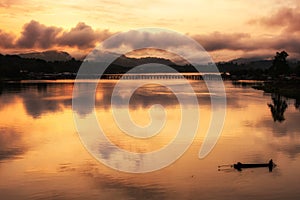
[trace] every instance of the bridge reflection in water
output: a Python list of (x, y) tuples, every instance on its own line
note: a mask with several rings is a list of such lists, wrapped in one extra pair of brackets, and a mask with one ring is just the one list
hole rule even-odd
[(129, 80), (148, 79), (180, 79), (199, 80), (223, 80), (227, 78), (221, 74), (213, 73), (208, 74), (192, 73), (181, 73), (183, 74), (177, 73), (152, 73), (146, 74), (148, 73), (140, 74), (135, 74), (131, 73), (133, 74), (103, 74), (101, 77), (101, 79), (106, 79), (117, 80), (122, 78), (123, 79)]

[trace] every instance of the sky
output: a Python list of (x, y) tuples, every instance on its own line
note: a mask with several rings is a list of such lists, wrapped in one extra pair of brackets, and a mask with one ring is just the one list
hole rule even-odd
[[(205, 48), (215, 61), (226, 61), (241, 57), (250, 57), (271, 58), (277, 51), (286, 50), (292, 58), (300, 58), (300, 0), (263, 0), (259, 1), (247, 0), (187, 0), (183, 1), (171, 0), (125, 0), (121, 1), (113, 0), (63, 0), (59, 1), (41, 0), (0, 0), (0, 54), (7, 54), (51, 50), (57, 50), (69, 52), (73, 56), (78, 57), (87, 54), (104, 40), (117, 33), (127, 32), (133, 29), (151, 27), (169, 29), (192, 38)], [(165, 38), (157, 39), (163, 44)]]

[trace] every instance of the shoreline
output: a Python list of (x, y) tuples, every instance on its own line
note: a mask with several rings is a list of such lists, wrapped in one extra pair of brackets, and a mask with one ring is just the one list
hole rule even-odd
[(252, 88), (259, 90), (262, 90), (267, 93), (275, 93), (283, 96), (287, 98), (291, 98), (293, 99), (300, 100), (300, 80), (297, 79), (293, 80), (284, 80), (278, 79), (280, 80), (266, 81), (263, 84), (259, 85), (252, 86)]

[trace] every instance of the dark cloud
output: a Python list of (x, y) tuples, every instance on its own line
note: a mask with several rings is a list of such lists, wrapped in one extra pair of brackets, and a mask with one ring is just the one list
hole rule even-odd
[(266, 26), (273, 28), (276, 27), (282, 27), (286, 33), (295, 32), (296, 32), (300, 31), (300, 12), (299, 8), (281, 8), (274, 13), (268, 16), (253, 20), (252, 21), (260, 24)]
[(228, 50), (235, 51), (242, 51), (246, 54), (250, 54), (258, 50), (258, 55), (266, 55), (266, 50), (271, 53), (268, 55), (273, 55), (275, 51), (285, 50), (295, 55), (299, 56), (300, 48), (300, 34), (294, 33), (288, 34), (284, 33), (270, 37), (263, 36), (261, 37), (252, 37), (248, 34), (240, 33), (224, 34), (216, 32), (208, 35), (199, 35), (191, 36), (197, 41), (208, 51)]
[(112, 49), (122, 47), (120, 46), (125, 46), (129, 47), (133, 49), (140, 49), (145, 47), (154, 47), (164, 49), (166, 49), (170, 47), (178, 47), (188, 45), (186, 37), (172, 32), (163, 32), (158, 30), (157, 32), (156, 32), (132, 30), (127, 32), (118, 34), (111, 39), (104, 42), (103, 46), (108, 49)]
[(78, 47), (76, 48), (82, 49), (91, 48), (95, 47), (96, 43), (107, 38), (110, 34), (108, 30), (100, 31), (93, 30), (91, 26), (89, 26), (82, 22), (79, 22), (76, 27), (71, 29), (69, 32), (64, 32), (58, 39), (58, 45), (63, 46)]
[[(253, 22), (262, 24), (267, 27), (282, 27), (282, 32), (276, 35), (268, 36), (255, 37), (250, 34), (234, 32), (230, 33), (225, 33), (215, 32), (208, 34), (187, 35), (193, 38), (209, 52), (226, 50), (227, 51), (239, 51), (240, 55), (249, 55), (255, 53), (261, 55), (273, 55), (275, 51), (286, 50), (293, 57), (300, 56), (300, 11), (292, 8), (283, 8), (270, 16), (253, 20)], [(95, 30), (90, 26), (82, 22), (79, 23), (74, 27), (69, 30), (65, 30), (59, 27), (51, 26), (47, 26), (33, 20), (24, 25), (23, 29), (19, 38), (16, 38), (13, 34), (0, 30), (0, 48), (6, 50), (21, 51), (35, 49), (41, 49), (45, 50), (62, 47), (71, 48), (77, 51), (87, 51), (93, 48), (100, 42), (113, 34), (108, 30)], [(186, 37), (172, 32), (156, 31), (141, 31), (134, 30), (127, 32), (118, 34), (103, 43), (104, 50), (111, 51), (126, 48), (130, 50), (144, 48), (145, 46), (150, 47), (154, 47), (158, 49), (170, 50), (177, 48), (185, 56), (191, 54), (199, 49), (192, 44)], [(195, 57), (199, 58), (198, 53)]]
[(51, 26), (47, 26), (36, 21), (33, 20), (28, 23), (24, 25), (20, 37), (16, 39), (14, 35), (0, 30), (0, 47), (6, 49), (15, 49), (13, 50), (22, 49), (31, 49), (35, 48), (42, 49), (50, 49), (54, 47), (65, 47), (65, 46), (78, 48), (79, 49), (86, 49), (93, 48), (99, 42), (105, 39), (112, 34), (107, 30), (99, 31), (101, 30), (95, 30), (91, 27), (82, 22), (78, 23), (75, 27), (68, 31), (63, 29), (59, 27)]
[(251, 50), (257, 48), (249, 43), (249, 40), (251, 40), (251, 36), (249, 34), (241, 33), (224, 34), (217, 32), (213, 32), (213, 33), (206, 35), (197, 35), (191, 36), (196, 40), (208, 51), (212, 51), (225, 49), (230, 50)]
[(289, 8), (285, 7), (287, 8), (282, 8), (264, 17), (254, 19), (250, 21), (250, 24), (259, 24), (267, 28), (270, 28), (281, 31), (277, 34), (275, 33), (271, 36), (251, 37), (251, 35), (242, 33), (235, 33), (225, 34), (217, 32), (211, 34), (205, 35), (197, 35), (191, 36), (195, 39), (208, 51), (228, 50), (235, 51), (242, 51), (246, 54), (250, 54), (256, 51), (260, 54), (263, 52), (270, 51), (273, 55), (273, 51), (286, 50), (294, 56), (299, 56), (300, 48), (300, 10), (297, 8)]
[(283, 34), (275, 38), (274, 39), (274, 40), (269, 41), (269, 46), (274, 49), (282, 49), (286, 50), (286, 51), (291, 53), (291, 52), (299, 54), (300, 50), (300, 34), (293, 34), (287, 35)]
[(31, 48), (35, 47), (44, 48), (42, 49), (50, 48), (55, 45), (56, 38), (58, 34), (62, 31), (62, 30), (63, 29), (52, 26), (48, 27), (36, 21), (32, 20), (32, 21), (24, 25), (23, 29), (22, 34), (16, 43), (16, 46), (22, 48)]
[(113, 51), (120, 54), (125, 54), (138, 49), (152, 48), (164, 50), (178, 55), (185, 59), (189, 62), (193, 64), (206, 64), (212, 61), (210, 57), (206, 53), (204, 49), (196, 42), (185, 35), (180, 34), (175, 32), (158, 29), (142, 29), (140, 30), (133, 30), (115, 35), (102, 43), (103, 51)]
[(0, 47), (5, 48), (11, 48), (15, 45), (13, 45), (15, 38), (15, 36), (11, 34), (5, 32), (0, 29)]

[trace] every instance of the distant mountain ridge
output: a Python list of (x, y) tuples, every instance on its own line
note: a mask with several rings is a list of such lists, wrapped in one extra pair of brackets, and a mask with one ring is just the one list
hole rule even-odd
[[(106, 57), (102, 55), (98, 59), (92, 60), (87, 59), (83, 61), (74, 59), (69, 53), (61, 51), (46, 51), (44, 52), (38, 52), (26, 53), (15, 55), (0, 55), (0, 72), (4, 73), (17, 74), (21, 71), (24, 72), (45, 72), (50, 73), (69, 72), (73, 73), (77, 72), (82, 63), (83, 62), (87, 62), (95, 68), (102, 67), (109, 65), (109, 66), (105, 71), (105, 73), (125, 73), (137, 66), (141, 66), (137, 70), (144, 72), (165, 72), (166, 69), (164, 69), (158, 65), (148, 65), (142, 66), (140, 65), (155, 63), (165, 65), (171, 67), (179, 72), (198, 72), (192, 65), (187, 64), (177, 63), (168, 58), (152, 57), (141, 57), (137, 58), (124, 55), (116, 55), (117, 59), (112, 63), (105, 63)], [(249, 58), (239, 58), (229, 61), (216, 63), (217, 66), (220, 72), (228, 72), (246, 70), (266, 70), (270, 68), (273, 62), (271, 59)], [(288, 61), (291, 68), (296, 68), (300, 63), (298, 60), (293, 61)], [(210, 72), (210, 67), (208, 63), (206, 67), (204, 64), (200, 70)], [(3, 76), (8, 76), (4, 74)]]
[[(132, 67), (144, 64), (151, 63), (158, 63), (170, 66), (172, 65), (176, 65), (176, 63), (172, 62), (170, 59), (153, 57), (144, 57), (138, 58), (128, 57), (124, 55), (122, 55), (116, 59), (113, 63), (113, 64), (125, 67)], [(44, 60), (48, 62), (55, 61), (68, 61), (73, 59), (73, 58), (69, 53), (62, 51), (56, 51), (52, 50), (54, 51), (36, 52), (18, 54), (16, 55), (22, 58), (39, 59)]]
[(68, 61), (72, 59), (73, 57), (68, 53), (63, 51), (59, 51), (51, 50), (52, 51), (36, 52), (26, 53), (20, 54), (16, 54), (22, 58), (26, 58), (39, 59), (47, 61)]
[[(5, 78), (18, 79), (29, 79), (31, 78), (36, 79), (43, 78), (43, 74), (72, 74), (73, 79), (84, 61), (87, 65), (91, 73), (98, 73), (99, 68), (110, 65), (104, 69), (106, 74), (122, 74), (130, 71), (134, 73), (166, 73), (170, 72), (168, 67), (167, 69), (160, 66), (163, 65), (168, 66), (179, 72), (198, 72), (193, 66), (188, 64), (182, 65), (178, 64), (167, 58), (149, 57), (133, 58), (135, 57), (128, 57), (124, 55), (118, 56), (116, 60), (112, 63), (105, 63), (105, 59), (95, 60), (76, 60), (66, 52), (54, 51), (48, 51), (44, 52), (38, 52), (15, 55), (4, 55), (0, 54), (0, 81)], [(220, 62), (216, 64), (220, 72), (228, 72), (241, 78), (248, 79), (264, 79), (273, 62), (272, 60), (249, 60), (241, 62), (243, 58), (241, 59), (226, 62)], [(296, 60), (294, 61), (289, 61), (290, 68), (294, 71), (298, 67), (300, 67), (300, 62)], [(201, 72), (211, 72), (211, 66), (209, 64), (201, 66)], [(65, 76), (55, 78), (66, 78)], [(160, 65), (156, 65), (151, 63), (162, 64)], [(139, 69), (134, 67), (139, 66)], [(146, 64), (148, 65), (141, 66), (141, 65)], [(45, 75), (44, 78), (48, 76)]]
[(157, 63), (169, 66), (173, 66), (178, 65), (168, 59), (163, 58), (151, 57), (147, 57), (135, 58), (129, 57), (122, 55), (113, 62), (113, 64), (118, 65), (124, 67), (133, 67), (145, 64), (152, 63)]

